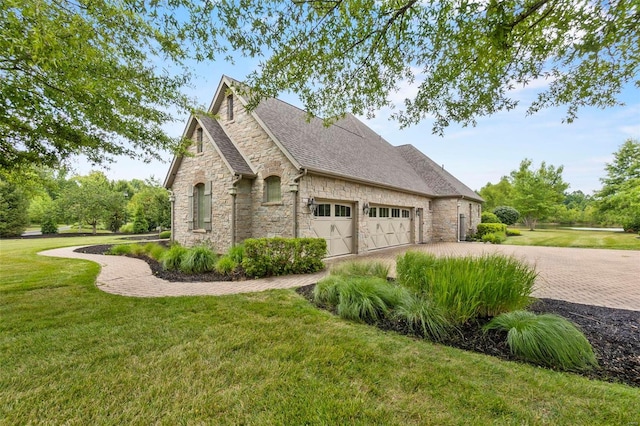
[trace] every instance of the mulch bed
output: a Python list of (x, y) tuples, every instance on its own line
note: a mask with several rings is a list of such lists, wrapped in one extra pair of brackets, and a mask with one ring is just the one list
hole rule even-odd
[[(578, 373), (590, 378), (626, 384), (640, 388), (640, 312), (573, 303), (559, 300), (542, 298), (529, 307), (530, 311), (538, 313), (552, 313), (565, 317), (581, 329), (594, 348), (599, 364), (599, 368), (586, 372)], [(490, 331), (485, 333), (480, 329), (488, 320), (479, 320), (464, 325), (447, 341), (442, 343), (450, 346), (498, 357), (507, 360), (518, 360), (511, 354), (506, 342), (505, 333), (500, 331)], [(206, 282), (217, 281), (235, 281), (245, 279), (242, 275), (231, 276), (212, 273), (189, 275), (173, 271), (164, 271), (158, 262), (147, 257), (139, 257), (149, 264), (154, 274), (160, 278), (175, 282), (202, 281)], [(385, 321), (375, 325), (380, 328), (408, 335), (413, 335), (403, 323), (394, 321)], [(113, 245), (99, 245), (77, 249), (78, 253), (103, 254)], [(314, 284), (296, 289), (297, 292), (313, 303), (313, 290)]]
[[(538, 313), (552, 313), (567, 318), (581, 329), (594, 348), (600, 367), (587, 372), (579, 373), (589, 378), (622, 383), (640, 388), (640, 312), (572, 303), (559, 300), (541, 298), (529, 307), (530, 311)], [(441, 343), (449, 346), (494, 356), (507, 360), (518, 361), (517, 357), (511, 354), (506, 342), (506, 332), (492, 330), (486, 333), (482, 332), (482, 327), (489, 320), (479, 320), (464, 325), (446, 341)], [(407, 335), (413, 335), (402, 322), (386, 320), (377, 324), (377, 327)], [(313, 289), (315, 285), (309, 285), (295, 290), (313, 303)]]

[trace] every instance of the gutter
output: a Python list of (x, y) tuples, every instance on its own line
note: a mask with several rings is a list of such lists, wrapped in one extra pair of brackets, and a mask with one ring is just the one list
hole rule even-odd
[(236, 233), (237, 205), (236, 207), (237, 184), (243, 179), (243, 175), (241, 173), (237, 178), (232, 181), (232, 185), (229, 189), (229, 193), (232, 197), (232, 201), (231, 224), (231, 245), (233, 248), (236, 244)]
[(294, 184), (291, 185), (290, 190), (293, 194), (293, 204), (292, 208), (293, 218), (293, 237), (296, 238), (298, 237), (299, 229), (297, 213), (298, 213), (299, 191), (299, 180), (303, 177), (307, 175), (309, 169), (303, 168), (305, 169), (301, 169), (301, 173), (293, 178)]

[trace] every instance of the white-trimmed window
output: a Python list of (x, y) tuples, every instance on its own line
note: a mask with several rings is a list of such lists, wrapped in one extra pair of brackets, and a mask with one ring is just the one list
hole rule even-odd
[(318, 204), (314, 212), (314, 216), (319, 217), (330, 217), (331, 215), (331, 204)]
[(388, 218), (389, 216), (389, 208), (385, 207), (380, 207), (379, 210), (379, 217), (382, 218)]
[(377, 208), (375, 207), (371, 207), (369, 210), (369, 217), (375, 218), (376, 216), (377, 218)]
[(269, 203), (274, 202), (281, 202), (281, 180), (279, 176), (270, 176), (265, 179), (264, 189), (265, 189), (264, 201)]
[(392, 208), (391, 211), (391, 216), (394, 218), (399, 218), (400, 216), (400, 209), (398, 208)]
[(410, 214), (409, 210), (403, 209), (402, 212), (402, 218), (410, 218)]
[(335, 207), (335, 217), (351, 217), (351, 207), (343, 205), (336, 204)]

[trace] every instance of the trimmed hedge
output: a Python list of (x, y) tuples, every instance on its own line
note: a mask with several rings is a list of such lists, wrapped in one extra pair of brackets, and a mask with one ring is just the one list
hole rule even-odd
[(243, 242), (244, 248), (244, 255), (242, 261), (242, 266), (247, 276), (256, 278), (289, 274), (297, 274), (314, 273), (324, 268), (323, 258), (326, 254), (327, 250), (326, 240), (319, 238), (278, 238), (247, 239)]
[(489, 212), (483, 212), (481, 215), (481, 223), (501, 223), (501, 222), (497, 215), (493, 213)]
[(507, 225), (500, 223), (481, 223), (477, 225), (477, 232), (476, 237), (481, 239), (485, 234), (493, 233), (496, 234), (504, 234), (506, 237), (506, 233)]

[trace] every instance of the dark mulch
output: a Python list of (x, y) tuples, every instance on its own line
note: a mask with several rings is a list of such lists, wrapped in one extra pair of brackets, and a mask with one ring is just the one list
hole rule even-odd
[[(598, 359), (599, 368), (581, 374), (590, 378), (627, 384), (633, 386), (640, 387), (640, 312), (621, 309), (616, 309), (572, 303), (559, 300), (543, 298), (534, 303), (528, 310), (538, 313), (552, 313), (565, 317), (579, 327), (591, 343)], [(511, 354), (506, 342), (506, 333), (498, 331), (482, 332), (482, 326), (489, 320), (481, 320), (463, 325), (449, 340), (441, 343), (450, 346), (498, 357), (507, 360), (518, 360)], [(386, 320), (375, 325), (380, 328), (408, 335), (413, 335), (404, 323)], [(314, 284), (296, 289), (296, 291), (312, 302)]]
[[(599, 368), (581, 374), (588, 377), (607, 381), (624, 383), (633, 386), (640, 387), (640, 312), (621, 309), (616, 309), (572, 303), (559, 300), (543, 298), (534, 303), (528, 310), (538, 313), (552, 313), (565, 317), (581, 329), (594, 348), (599, 364)], [(442, 343), (450, 346), (498, 357), (507, 360), (518, 360), (510, 353), (504, 332), (496, 331), (483, 332), (482, 327), (488, 320), (480, 320), (463, 325), (448, 341)], [(201, 281), (205, 282), (218, 281), (235, 281), (245, 279), (242, 274), (231, 275), (223, 275), (213, 272), (204, 274), (190, 275), (174, 271), (164, 271), (158, 262), (147, 257), (139, 257), (149, 264), (154, 275), (169, 281), (178, 282)], [(412, 335), (407, 326), (399, 321), (387, 320), (375, 325), (382, 329), (389, 330), (408, 335)], [(113, 245), (96, 245), (75, 250), (82, 253), (103, 254), (110, 249)], [(296, 291), (312, 302), (314, 285), (297, 288)]]
[[(242, 271), (237, 271), (231, 274), (221, 274), (214, 271), (200, 274), (187, 274), (177, 271), (172, 271), (164, 270), (161, 264), (154, 259), (144, 256), (131, 256), (146, 261), (149, 265), (153, 274), (159, 278), (172, 282), (203, 282), (226, 281), (238, 281), (247, 279)], [(108, 245), (100, 245), (84, 247), (74, 250), (77, 252), (91, 254), (98, 254), (103, 255), (114, 245), (110, 244)], [(160, 244), (167, 245), (168, 241), (161, 241)]]

